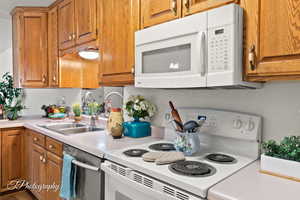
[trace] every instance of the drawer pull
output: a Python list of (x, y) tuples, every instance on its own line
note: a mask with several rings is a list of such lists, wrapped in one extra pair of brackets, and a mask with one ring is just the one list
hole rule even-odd
[(49, 147), (49, 149), (54, 149), (54, 146), (50, 144)]
[(175, 16), (177, 15), (177, 0), (173, 0), (171, 3), (171, 9)]
[(37, 139), (39, 138), (35, 137), (33, 139), (35, 142), (39, 140)]
[(44, 160), (43, 159), (43, 156), (40, 156), (40, 161)]
[(256, 70), (255, 61), (255, 47), (253, 44), (250, 48), (249, 55), (249, 60), (250, 68), (252, 71)]
[(46, 159), (44, 157), (42, 160), (43, 163), (46, 163)]

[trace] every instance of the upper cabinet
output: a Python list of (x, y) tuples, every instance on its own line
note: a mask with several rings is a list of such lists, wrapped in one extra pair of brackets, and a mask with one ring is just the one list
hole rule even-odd
[(140, 24), (139, 11), (140, 9), (139, 0), (112, 0), (108, 1), (102, 1), (102, 18), (100, 32), (101, 35), (100, 44), (101, 62), (100, 67), (101, 75), (100, 79), (102, 85), (119, 86), (133, 84), (134, 78), (133, 74), (134, 72), (135, 54), (134, 45), (134, 34), (139, 28)]
[(59, 46), (60, 50), (64, 50), (75, 46), (76, 45), (80, 45), (97, 39), (97, 30), (98, 32), (97, 25), (98, 20), (97, 17), (97, 0), (63, 0), (59, 5), (58, 12), (59, 34)]
[(62, 50), (67, 49), (74, 46), (75, 44), (76, 39), (75, 26), (76, 28), (75, 21), (75, 0), (64, 0), (59, 4), (58, 9), (58, 19), (59, 39), (59, 48)]
[(209, 9), (217, 7), (230, 3), (238, 2), (240, 0), (183, 0), (183, 16), (189, 15), (203, 11)]
[(141, 3), (141, 22), (142, 28), (144, 28), (158, 24), (173, 20), (185, 16), (193, 14), (209, 9), (227, 4), (235, 2), (239, 2), (239, 0), (142, 0)]
[(176, 19), (181, 17), (181, 6), (182, 0), (143, 0), (141, 4), (141, 11), (142, 19), (141, 23), (143, 28), (162, 23), (168, 21)]
[(47, 9), (37, 8), (17, 8), (12, 12), (13, 16), (13, 50), (14, 74), (15, 82), (16, 86), (21, 87), (25, 87), (42, 88), (48, 86), (48, 61), (47, 54), (48, 56), (47, 47)]
[(299, 40), (300, 36), (300, 31), (298, 27), (300, 23), (300, 19), (297, 14), (300, 10), (298, 1), (294, 0), (278, 1), (250, 0), (244, 0), (240, 3), (245, 9), (246, 32), (245, 35), (246, 38), (245, 43), (245, 56), (246, 60), (245, 62), (247, 79), (254, 81), (283, 80), (300, 79), (300, 44)]
[(76, 33), (76, 44), (78, 45), (86, 43), (97, 39), (98, 30), (97, 25), (97, 0), (75, 0), (75, 13)]

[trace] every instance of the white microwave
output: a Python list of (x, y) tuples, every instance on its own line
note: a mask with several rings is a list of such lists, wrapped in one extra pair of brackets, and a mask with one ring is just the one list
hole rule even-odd
[(135, 37), (135, 49), (136, 53), (135, 68), (135, 86), (142, 88), (195, 88), (216, 87), (239, 88), (257, 88), (262, 86), (258, 83), (243, 82), (243, 9), (236, 4), (230, 4), (225, 6), (158, 25), (136, 32)]

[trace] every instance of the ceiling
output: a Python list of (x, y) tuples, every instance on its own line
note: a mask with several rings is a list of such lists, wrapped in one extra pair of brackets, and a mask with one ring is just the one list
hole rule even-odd
[(9, 17), (9, 14), (12, 9), (16, 6), (48, 6), (56, 0), (0, 0), (0, 18), (5, 18)]

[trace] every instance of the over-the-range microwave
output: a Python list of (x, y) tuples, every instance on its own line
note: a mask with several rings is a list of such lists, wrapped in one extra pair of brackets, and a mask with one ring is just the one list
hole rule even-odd
[(246, 88), (257, 88), (261, 87), (261, 83), (252, 83), (243, 81), (243, 9), (236, 4), (230, 4), (225, 6), (165, 23), (141, 30), (136, 32), (135, 37), (135, 49), (136, 53), (135, 68), (135, 86), (143, 88), (203, 88), (207, 87)]

